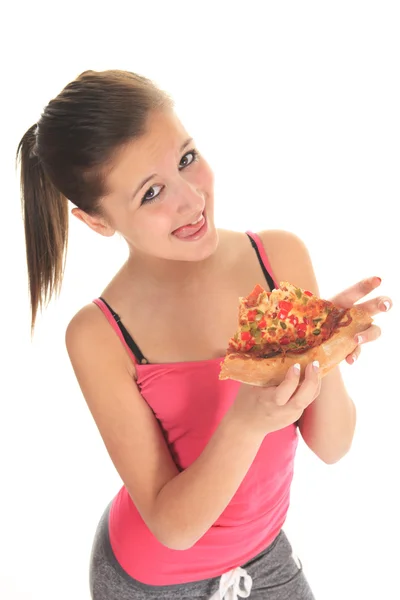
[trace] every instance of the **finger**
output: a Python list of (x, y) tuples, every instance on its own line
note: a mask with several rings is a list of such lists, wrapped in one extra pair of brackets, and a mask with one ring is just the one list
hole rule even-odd
[(360, 355), (361, 351), (361, 347), (359, 346), (357, 346), (353, 352), (353, 353), (348, 355), (345, 360), (346, 360), (347, 363), (351, 365), (355, 363)]
[(385, 296), (380, 296), (356, 305), (362, 307), (371, 317), (382, 312), (387, 312), (392, 306), (392, 301), (389, 297)]
[(321, 386), (322, 380), (320, 376), (319, 379), (316, 391), (315, 390), (315, 394), (312, 400), (315, 400), (319, 395), (321, 390)]
[(296, 364), (289, 368), (287, 372), (283, 381), (276, 387), (275, 394), (275, 400), (276, 404), (281, 406), (286, 404), (296, 390), (299, 384), (300, 378), (300, 373), (301, 371), (300, 366), (297, 362)]
[(378, 287), (381, 283), (381, 278), (374, 276), (360, 281), (335, 296), (331, 301), (339, 307), (345, 308), (349, 308), (362, 298)]
[(381, 328), (374, 324), (367, 329), (361, 332), (356, 335), (355, 340), (357, 344), (361, 344), (371, 342), (377, 340), (381, 335)]
[(304, 380), (290, 400), (290, 404), (296, 406), (299, 410), (303, 410), (315, 399), (319, 392), (321, 378), (319, 371), (319, 364), (317, 360), (312, 363), (308, 364), (305, 370), (305, 375)]

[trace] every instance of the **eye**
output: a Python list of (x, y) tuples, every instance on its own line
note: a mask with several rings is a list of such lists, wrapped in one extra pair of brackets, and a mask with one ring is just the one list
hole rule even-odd
[[(194, 162), (197, 162), (199, 157), (198, 152), (194, 149), (191, 150), (183, 156), (181, 162), (188, 156), (191, 154), (193, 157), (193, 159), (188, 163), (190, 164)], [(184, 165), (184, 167), (185, 167), (189, 165)]]
[[(180, 163), (181, 167), (180, 170), (181, 170), (189, 166), (193, 163), (199, 161), (199, 155), (198, 150), (192, 149), (183, 156)], [(155, 201), (159, 197), (160, 191), (158, 194), (154, 194), (154, 189), (163, 187), (159, 185), (155, 185), (151, 186), (142, 199), (141, 204), (148, 204)], [(192, 159), (187, 163), (182, 165), (182, 163), (189, 155), (192, 155)]]
[(154, 185), (148, 190), (142, 200), (142, 204), (145, 203), (149, 203), (155, 200), (158, 196), (158, 194), (151, 196), (153, 197), (148, 197), (149, 194), (153, 194), (153, 190), (156, 188), (160, 188), (163, 186), (155, 185)]

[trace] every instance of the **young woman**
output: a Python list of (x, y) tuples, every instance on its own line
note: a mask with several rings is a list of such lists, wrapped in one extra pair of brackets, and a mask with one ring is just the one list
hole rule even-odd
[[(32, 310), (32, 329), (38, 311), (60, 287), (68, 235), (68, 201), (73, 202), (72, 214), (102, 236), (110, 236), (119, 231), (129, 247), (128, 259), (96, 300), (81, 309), (70, 321), (66, 334), (67, 349), (82, 392), (112, 460), (124, 484), (106, 508), (95, 535), (90, 566), (90, 591), (95, 600), (194, 598), (310, 599), (314, 597), (282, 528), (287, 514), (298, 431), (315, 454), (328, 464), (337, 461), (350, 449), (355, 425), (355, 409), (337, 368), (321, 380), (316, 363), (308, 366), (301, 386), (296, 368), (289, 369), (281, 386), (264, 389), (218, 379), (221, 360), (237, 323), (238, 297), (247, 295), (257, 282), (270, 289), (283, 279), (319, 294), (308, 251), (298, 237), (285, 231), (238, 232), (215, 229), (213, 214), (214, 199), (213, 173), (175, 113), (171, 98), (145, 77), (123, 71), (87, 72), (68, 85), (45, 109), (38, 122), (27, 131), (19, 145), (26, 240)], [(349, 307), (380, 285), (379, 277), (370, 277), (334, 297), (337, 305)], [(361, 343), (376, 339), (381, 331), (375, 324), (361, 334), (355, 353), (345, 359), (350, 363), (357, 359)], [(391, 307), (390, 298), (378, 297), (363, 303), (372, 316)]]

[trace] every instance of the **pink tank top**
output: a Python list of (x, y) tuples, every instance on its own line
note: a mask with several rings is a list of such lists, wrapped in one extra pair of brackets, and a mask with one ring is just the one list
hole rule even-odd
[[(249, 561), (275, 540), (287, 516), (295, 453), (298, 441), (297, 429), (294, 424), (266, 436), (249, 470), (230, 503), (213, 525), (193, 547), (184, 551), (172, 550), (162, 545), (149, 530), (137, 510), (124, 485), (110, 504), (109, 533), (112, 549), (119, 564), (134, 580), (151, 585), (167, 585), (191, 582), (218, 576)], [(174, 461), (180, 470), (188, 468), (200, 455), (235, 398), (240, 384), (232, 380), (219, 381), (218, 376), (223, 357), (203, 361), (156, 364), (141, 364), (133, 353), (117, 323), (118, 317), (102, 299), (95, 299), (96, 303), (105, 315), (136, 363), (137, 383), (142, 396), (152, 409), (162, 428)], [(259, 257), (260, 263), (271, 281), (271, 268), (260, 240), (255, 234), (247, 232)]]

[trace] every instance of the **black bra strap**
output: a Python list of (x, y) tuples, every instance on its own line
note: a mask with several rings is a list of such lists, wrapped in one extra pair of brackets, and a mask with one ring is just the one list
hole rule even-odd
[(253, 238), (247, 233), (247, 237), (248, 236), (253, 247), (257, 255), (260, 265), (265, 277), (268, 284), (270, 290), (276, 289), (275, 288), (275, 284), (272, 277), (266, 268), (262, 260), (257, 244)]
[(123, 324), (119, 316), (109, 305), (104, 299), (105, 298), (100, 297), (100, 299), (107, 307), (111, 313), (121, 331), (124, 338), (127, 344), (140, 364), (148, 364), (149, 361), (146, 359), (133, 339)]

